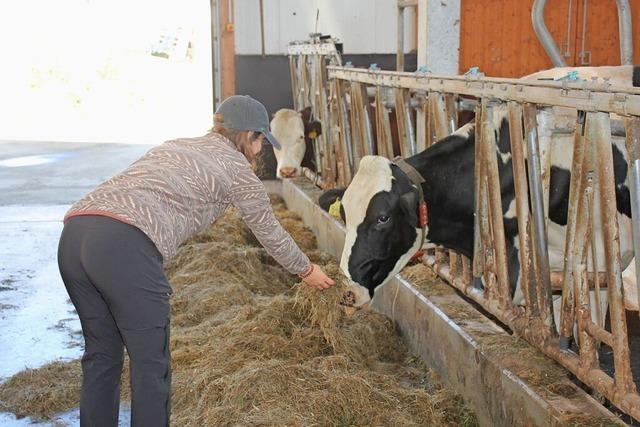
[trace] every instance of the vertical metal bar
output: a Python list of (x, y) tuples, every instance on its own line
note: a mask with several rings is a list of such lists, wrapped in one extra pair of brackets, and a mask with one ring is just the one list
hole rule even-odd
[(350, 82), (350, 93), (351, 97), (350, 102), (350, 109), (352, 144), (354, 167), (357, 171), (360, 161), (364, 155), (363, 148), (363, 141), (360, 110), (361, 104), (360, 98), (361, 92), (359, 89), (360, 83), (356, 82)]
[(482, 119), (482, 133), (483, 137), (481, 143), (483, 151), (483, 158), (487, 180), (489, 203), (489, 211), (492, 228), (493, 255), (497, 284), (496, 293), (499, 305), (503, 308), (508, 308), (510, 301), (510, 289), (507, 262), (506, 240), (504, 228), (500, 181), (498, 169), (497, 150), (493, 121), (494, 115), (494, 107), (484, 99), (482, 105), (483, 110)]
[[(324, 71), (325, 69), (324, 62), (324, 56), (320, 55), (315, 55), (315, 64), (316, 84), (314, 92), (316, 100), (316, 109), (314, 110), (316, 114), (316, 118), (320, 120), (321, 123), (324, 127), (329, 121), (329, 115), (327, 103), (326, 78)], [(328, 187), (334, 187), (336, 182), (334, 146), (331, 143), (330, 132), (323, 132), (319, 135), (320, 143), (323, 147), (324, 156), (323, 157), (323, 183)]]
[(397, 38), (396, 67), (396, 71), (404, 71), (404, 8), (398, 5), (397, 10)]
[(440, 140), (450, 134), (450, 124), (447, 119), (447, 109), (444, 95), (442, 93), (432, 92), (429, 97), (431, 104), (431, 113), (434, 120), (434, 132), (437, 140)]
[(449, 135), (455, 131), (458, 127), (458, 116), (457, 105), (455, 99), (455, 95), (451, 93), (446, 93), (444, 96), (447, 125), (448, 130), (446, 135)]
[(370, 155), (375, 155), (376, 153), (375, 142), (373, 132), (371, 116), (371, 109), (366, 85), (361, 85), (360, 88), (361, 114), (361, 119), (363, 142), (364, 153)]
[[(480, 150), (480, 145), (482, 122), (482, 108), (478, 105), (475, 110), (475, 141), (474, 148), (475, 152), (474, 173), (474, 237), (473, 267), (474, 287), (480, 288), (480, 280), (484, 271), (484, 254), (482, 241), (481, 224), (483, 179), (484, 174), (483, 171), (482, 150)], [(434, 116), (434, 103), (430, 102), (430, 116)], [(430, 93), (430, 101), (432, 96), (434, 96), (434, 93)]]
[(411, 121), (407, 96), (408, 90), (400, 88), (395, 88), (395, 95), (396, 117), (398, 129), (398, 134), (400, 142), (401, 157), (408, 157), (414, 154), (415, 143), (412, 139), (413, 134)]
[(615, 187), (613, 161), (613, 157), (611, 145), (611, 131), (609, 113), (588, 113), (593, 119), (595, 130), (595, 148), (600, 204), (600, 210), (602, 221), (603, 237), (611, 321), (611, 330), (613, 335), (614, 365), (615, 371), (614, 375), (616, 387), (621, 391), (628, 392), (635, 389), (630, 368), (628, 339), (625, 310), (623, 302), (620, 260), (619, 233), (617, 218), (617, 209), (615, 201)]
[(428, 145), (428, 116), (429, 118), (428, 110), (428, 99), (421, 95), (418, 99), (420, 100), (420, 104), (418, 108), (416, 119), (416, 147), (417, 153), (424, 151)]
[(590, 219), (590, 230), (589, 234), (590, 240), (591, 255), (593, 270), (594, 295), (596, 307), (595, 308), (596, 317), (598, 326), (602, 327), (604, 324), (604, 319), (602, 315), (601, 308), (600, 288), (599, 261), (597, 254), (597, 241), (594, 209), (595, 209), (592, 191), (586, 192), (588, 212)]
[(522, 128), (523, 122), (521, 105), (513, 101), (508, 103), (509, 113), (509, 124), (515, 196), (516, 212), (518, 227), (520, 270), (520, 285), (526, 308), (532, 313), (537, 313), (537, 307), (534, 284), (531, 279), (532, 267), (532, 260), (530, 236), (530, 224), (528, 186), (526, 178), (525, 156), (522, 144), (524, 140)]
[(340, 116), (340, 111), (336, 89), (337, 79), (328, 82), (329, 86), (329, 105), (330, 115), (328, 124), (322, 124), (325, 128), (324, 131), (330, 133), (330, 137), (335, 151), (337, 171), (337, 184), (341, 187), (346, 187), (348, 180), (348, 162), (345, 155), (344, 142), (340, 128), (339, 120)]
[(579, 213), (585, 215), (584, 210), (579, 210), (579, 200), (584, 195), (581, 187), (582, 177), (584, 173), (583, 169), (584, 157), (584, 142), (583, 137), (584, 113), (578, 110), (574, 139), (567, 218), (567, 228), (565, 242), (565, 250), (561, 311), (560, 324), (560, 346), (565, 351), (568, 347), (570, 338), (573, 334), (575, 304), (576, 298), (574, 291), (577, 287), (574, 282), (581, 279), (573, 276), (574, 268), (574, 249), (576, 238), (577, 217)]
[(636, 276), (636, 283), (638, 290), (638, 303), (640, 307), (640, 207), (640, 117), (632, 117), (626, 119), (625, 123), (626, 133), (626, 144), (628, 161), (629, 179), (629, 186), (631, 201), (633, 244), (635, 256)]
[(389, 116), (384, 100), (384, 96), (382, 87), (378, 86), (376, 88), (376, 128), (378, 147), (378, 154), (386, 157), (390, 159), (394, 157)]
[(297, 95), (298, 91), (296, 74), (295, 63), (295, 57), (290, 54), (289, 58), (289, 63), (290, 75), (292, 94), (293, 102), (293, 106), (296, 111), (299, 111), (298, 104)]
[(336, 101), (338, 105), (338, 122), (340, 130), (341, 140), (341, 148), (343, 151), (343, 158), (346, 166), (345, 183), (347, 186), (353, 177), (354, 167), (353, 155), (352, 151), (351, 132), (349, 121), (349, 117), (346, 106), (346, 102), (344, 98), (343, 87), (343, 82), (339, 79), (335, 79), (334, 84), (336, 97)]
[(550, 273), (543, 196), (543, 187), (541, 177), (541, 170), (536, 116), (537, 112), (536, 106), (529, 103), (524, 103), (524, 117), (526, 140), (527, 144), (528, 172), (532, 213), (533, 237), (533, 244), (537, 285), (538, 304), (544, 324), (549, 327), (550, 332), (555, 330), (552, 310)]

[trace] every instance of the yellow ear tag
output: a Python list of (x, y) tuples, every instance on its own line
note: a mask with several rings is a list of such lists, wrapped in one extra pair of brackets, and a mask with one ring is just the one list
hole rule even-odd
[(328, 213), (332, 216), (336, 218), (341, 219), (340, 210), (341, 205), (341, 201), (338, 197), (334, 203), (330, 205)]
[(317, 133), (314, 129), (314, 131), (310, 131), (308, 134), (308, 138), (311, 139), (315, 139), (317, 137)]

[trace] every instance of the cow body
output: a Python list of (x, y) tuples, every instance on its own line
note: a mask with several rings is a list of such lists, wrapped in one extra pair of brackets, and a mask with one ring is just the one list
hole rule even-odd
[[(376, 288), (386, 282), (403, 268), (420, 245), (421, 234), (417, 218), (418, 193), (415, 187), (398, 167), (386, 158), (366, 155), (361, 161), (358, 172), (342, 196), (343, 213), (347, 230), (340, 268), (351, 279), (352, 285), (349, 291), (356, 295), (356, 306), (364, 305), (370, 300)], [(427, 242), (457, 251), (473, 260), (474, 210), (475, 124), (469, 123), (422, 152), (405, 160), (420, 172), (425, 180), (422, 187), (428, 208)], [(551, 270), (560, 271), (564, 268), (564, 252), (573, 147), (573, 134), (553, 136), (550, 131), (555, 118), (553, 110), (542, 110), (538, 116), (541, 156), (550, 158), (549, 220), (548, 227), (549, 258)], [(509, 278), (514, 302), (521, 304), (518, 229), (516, 216), (509, 126), (506, 106), (494, 108), (494, 123), (497, 147), (497, 158), (507, 252)], [(617, 138), (612, 143), (617, 208), (619, 224), (622, 268), (627, 267), (633, 256), (630, 203), (627, 179), (627, 161), (624, 140)], [(638, 69), (630, 66), (620, 75), (620, 81), (612, 79), (611, 84), (630, 86), (639, 74)], [(600, 272), (604, 267), (602, 242), (596, 245), (599, 263), (596, 267)], [(599, 205), (595, 202), (594, 213), (598, 225), (600, 212)], [(595, 232), (599, 242), (602, 237), (602, 232), (597, 226)], [(340, 196), (339, 191), (333, 190), (332, 196)], [(332, 200), (322, 200), (326, 204)]]

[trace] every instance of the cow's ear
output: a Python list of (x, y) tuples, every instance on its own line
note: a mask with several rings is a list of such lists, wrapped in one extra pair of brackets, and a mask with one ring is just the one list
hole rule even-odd
[(415, 190), (413, 189), (408, 192), (400, 196), (400, 205), (403, 212), (406, 216), (408, 222), (418, 228), (418, 218), (417, 214), (418, 204), (418, 198)]
[(331, 189), (324, 192), (319, 198), (319, 205), (324, 211), (328, 212), (331, 205), (335, 203), (338, 198), (342, 198), (344, 193), (346, 189), (344, 188), (334, 188), (336, 189)]
[(320, 122), (318, 121), (313, 121), (306, 127), (307, 129), (307, 137), (310, 139), (314, 139), (318, 136), (322, 134), (322, 126)]

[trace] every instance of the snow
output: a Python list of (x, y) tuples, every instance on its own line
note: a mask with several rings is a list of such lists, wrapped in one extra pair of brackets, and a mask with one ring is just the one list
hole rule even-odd
[[(0, 259), (0, 342), (0, 383), (26, 368), (36, 368), (50, 362), (59, 360), (66, 361), (80, 358), (83, 350), (80, 322), (60, 277), (57, 264), (57, 244), (63, 226), (62, 219), (70, 205), (30, 206), (0, 206)], [(38, 423), (28, 418), (16, 419), (14, 414), (0, 413), (0, 425), (8, 427), (35, 426), (79, 426), (79, 409), (57, 415), (51, 422)], [(130, 425), (130, 410), (127, 404), (121, 406), (120, 425)]]

